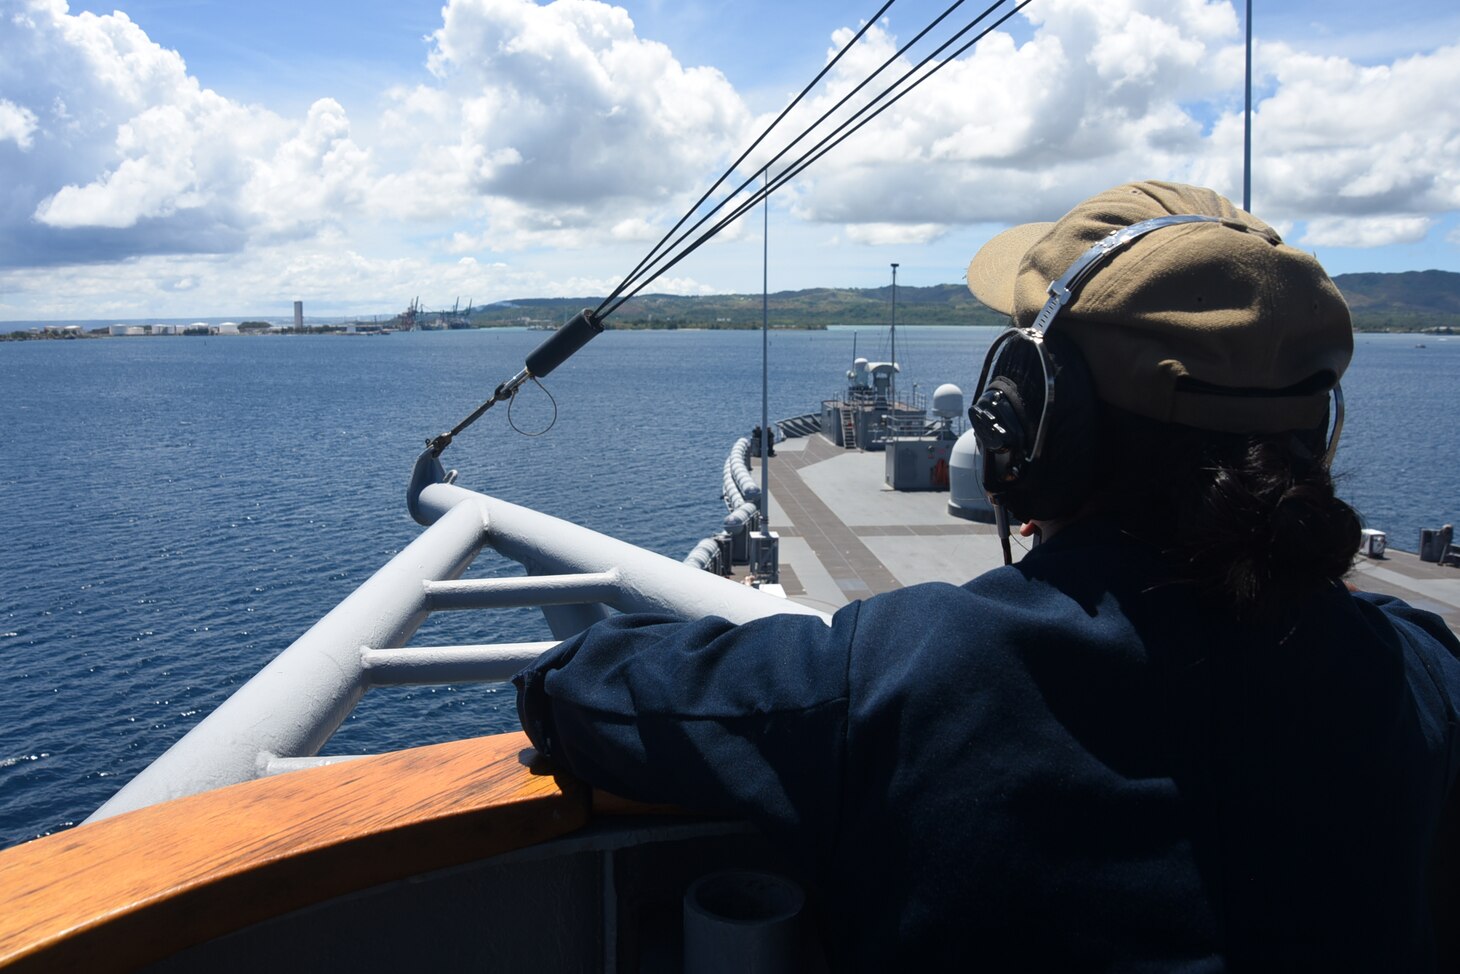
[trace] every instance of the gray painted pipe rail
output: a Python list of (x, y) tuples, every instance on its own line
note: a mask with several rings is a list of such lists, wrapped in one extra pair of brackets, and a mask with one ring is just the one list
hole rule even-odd
[(436, 530), (424, 532), (89, 817), (88, 821), (255, 777), (268, 757), (313, 756), (347, 717), (366, 689), (359, 662), (359, 646), (401, 646), (429, 616), (423, 582), (458, 577), (468, 566), (485, 541), (487, 522), (486, 504), (472, 500), (444, 513)]
[(382, 649), (363, 648), (360, 652), (361, 666), (369, 686), (452, 684), (506, 681), (557, 643), (550, 641), (467, 646)]
[[(427, 453), (419, 457), (406, 498), (411, 515), (427, 529), (88, 818), (88, 822), (169, 799), (246, 780), (302, 762), (318, 752), (370, 686), (436, 670), (436, 678), (473, 678), (497, 665), (502, 673), (520, 664), (505, 651), (494, 662), (486, 659), (500, 647), (461, 647), (454, 651), (413, 650), (409, 661), (396, 655), (433, 610), (458, 603), (514, 605), (531, 596), (540, 605), (555, 637), (565, 638), (608, 614), (609, 607), (624, 612), (654, 612), (687, 619), (716, 614), (736, 623), (780, 613), (827, 615), (587, 529), (450, 483), (438, 460)], [(486, 544), (525, 567), (530, 578), (452, 584)]]
[(616, 569), (603, 572), (579, 574), (531, 576), (524, 578), (512, 578), (426, 582), (424, 587), (430, 610), (446, 610), (504, 608), (539, 605), (570, 605), (588, 602), (606, 602), (613, 598), (620, 576)]

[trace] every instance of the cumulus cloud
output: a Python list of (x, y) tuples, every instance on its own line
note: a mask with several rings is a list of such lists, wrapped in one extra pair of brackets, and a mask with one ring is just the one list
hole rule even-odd
[[(427, 253), (372, 254), (354, 246), (345, 235), (330, 230), (314, 240), (281, 241), (268, 248), (252, 248), (230, 255), (156, 255), (121, 262), (68, 265), (45, 270), (0, 268), (0, 319), (177, 317), (213, 313), (289, 318), (292, 300), (300, 299), (317, 314), (373, 314), (401, 310), (417, 295), (430, 308), (449, 306), (456, 296), (480, 304), (526, 296), (588, 296), (605, 294), (617, 282), (618, 262), (548, 259), (535, 263), (524, 261), (486, 261), (467, 256), (442, 261)], [(711, 294), (718, 289), (692, 277), (678, 275), (655, 282), (656, 293)]]
[(386, 124), (432, 158), (432, 164), (394, 180), (389, 193), (410, 206), (467, 210), (478, 215), (483, 229), (457, 239), (497, 249), (547, 245), (571, 246), (573, 233), (608, 231), (621, 240), (648, 238), (647, 221), (677, 210), (742, 141), (750, 113), (718, 69), (682, 66), (665, 45), (638, 37), (626, 10), (591, 0), (560, 0), (540, 6), (530, 0), (451, 0), (443, 10), (443, 26), (432, 35), (431, 83), (396, 92)]
[(350, 138), (350, 122), (340, 103), (327, 97), (312, 104), (305, 119), (289, 137), (276, 145), (270, 157), (253, 166), (249, 180), (240, 191), (243, 207), (256, 218), (258, 230), (271, 237), (305, 235), (324, 225), (364, 211), (373, 177), (370, 155)]
[[(1154, 177), (1201, 182), (1238, 197), (1241, 190), (1241, 50), (1236, 13), (1226, 0), (1050, 0), (1027, 9), (1036, 31), (1023, 45), (997, 32), (819, 163), (793, 190), (797, 215), (811, 221), (862, 226), (845, 239), (877, 243), (897, 240), (887, 226), (907, 226), (909, 241), (937, 236), (931, 228), (1050, 218), (1088, 194), (1129, 179)], [(1255, 209), (1274, 222), (1296, 222), (1305, 244), (1376, 246), (1422, 238), (1435, 215), (1460, 207), (1460, 109), (1452, 95), (1460, 84), (1460, 48), (1450, 47), (1369, 68), (1338, 57), (1318, 58), (1281, 44), (1259, 45), (1254, 160)], [(812, 118), (896, 50), (896, 39), (880, 26), (835, 71), (829, 88), (802, 115)], [(851, 34), (845, 30), (833, 39), (838, 48)]]
[(1381, 247), (1395, 244), (1420, 242), (1425, 239), (1432, 220), (1427, 217), (1381, 216), (1375, 217), (1329, 216), (1310, 219), (1298, 242), (1309, 247)]
[[(223, 97), (192, 77), (181, 55), (158, 45), (124, 14), (71, 14), (63, 0), (8, 0), (0, 17), (0, 291), (94, 294), (147, 274), (136, 304), (229, 295), (347, 292), (400, 303), (431, 288), (477, 296), (606, 291), (762, 126), (720, 70), (684, 63), (665, 45), (641, 37), (628, 11), (596, 0), (446, 0), (439, 29), (428, 37), (427, 80), (382, 92), (381, 114), (358, 127), (327, 88), (301, 118)], [(956, 229), (1051, 217), (1092, 192), (1135, 177), (1186, 179), (1240, 195), (1242, 49), (1232, 0), (1042, 0), (1026, 9), (1033, 32), (997, 32), (788, 185), (776, 198), (831, 244), (916, 246), (940, 240)], [(1259, 45), (1253, 208), (1304, 246), (1377, 246), (1421, 240), (1460, 205), (1460, 45), (1373, 65), (1268, 42)], [(796, 132), (881, 63), (918, 24), (885, 21), (873, 28), (787, 127)], [(543, 270), (542, 254), (574, 250), (572, 277)], [(754, 221), (721, 234), (721, 255), (758, 228)], [(653, 287), (699, 294), (705, 284), (687, 276)], [(5, 270), (64, 266), (51, 278)], [(508, 253), (512, 267), (493, 266), (485, 255)], [(828, 56), (850, 37), (850, 27), (833, 37)]]
[(850, 225), (847, 229), (847, 238), (854, 242), (872, 245), (923, 244), (936, 240), (946, 232), (947, 227), (939, 224), (858, 223)]
[(255, 240), (311, 234), (349, 214), (369, 158), (350, 141), (348, 121), (337, 103), (327, 99), (316, 104), (303, 121), (291, 122), (259, 107), (239, 104), (201, 86), (177, 52), (160, 47), (123, 13), (72, 15), (62, 0), (29, 0), (6, 21), (6, 64), (0, 72), (0, 134), (28, 152), (8, 165), (9, 185), (0, 192), (0, 224), (6, 229), (0, 248), (0, 267), (122, 259), (146, 254), (232, 252)]
[[(821, 162), (797, 190), (797, 212), (806, 219), (836, 223), (900, 224), (924, 227), (917, 236), (927, 238), (927, 225), (953, 226), (1048, 217), (1094, 189), (1140, 175), (1188, 176), (1204, 149), (1203, 126), (1189, 105), (1231, 95), (1239, 78), (1225, 49), (1237, 39), (1237, 22), (1231, 6), (1220, 2), (1149, 0), (1054, 0), (1027, 8), (1037, 30), (1022, 46), (1008, 33), (996, 32), (963, 58), (951, 63)], [(830, 88), (806, 112), (818, 113), (896, 51), (897, 40), (880, 25), (835, 70)], [(845, 30), (833, 39), (838, 47), (850, 36)], [(912, 66), (904, 60), (898, 74)]]
[(37, 122), (36, 116), (30, 111), (0, 97), (0, 141), (13, 141), (20, 150), (28, 150), (32, 144), (31, 136), (35, 130)]
[(1404, 58), (1387, 65), (1364, 67), (1339, 58), (1318, 58), (1280, 47), (1265, 52), (1267, 63), (1273, 65), (1275, 92), (1261, 103), (1255, 120), (1254, 181), (1274, 211), (1297, 219), (1312, 215), (1303, 243), (1371, 247), (1422, 239), (1436, 214), (1460, 208), (1460, 108), (1452, 94), (1460, 85), (1460, 46), (1448, 46), (1429, 54)]

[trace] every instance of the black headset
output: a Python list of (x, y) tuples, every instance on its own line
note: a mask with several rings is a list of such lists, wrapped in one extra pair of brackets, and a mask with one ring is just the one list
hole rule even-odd
[(969, 418), (980, 448), (982, 485), (994, 504), (1006, 564), (1011, 560), (1008, 542), (1008, 517), (1012, 515), (1022, 521), (1059, 518), (1076, 512), (1093, 490), (1097, 433), (1094, 384), (1082, 355), (1072, 341), (1050, 331), (1058, 313), (1072, 301), (1078, 288), (1113, 254), (1149, 232), (1168, 226), (1196, 222), (1230, 222), (1214, 216), (1183, 214), (1154, 218), (1117, 229), (1086, 250), (1047, 288), (1049, 297), (1030, 327), (1011, 327), (996, 339), (986, 355)]

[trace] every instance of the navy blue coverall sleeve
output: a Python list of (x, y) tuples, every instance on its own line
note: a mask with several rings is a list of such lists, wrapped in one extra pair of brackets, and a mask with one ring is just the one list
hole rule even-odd
[(817, 617), (781, 615), (736, 626), (716, 617), (681, 623), (661, 616), (614, 616), (550, 650), (515, 677), (523, 728), (557, 767), (611, 793), (749, 820), (811, 870), (835, 969), (1217, 971), (1232, 967), (1305, 970), (1421, 970), (1430, 952), (1423, 877), (1444, 796), (1456, 774), (1460, 644), (1438, 618), (1381, 596), (1355, 596), (1335, 585), (1316, 593), (1274, 625), (1243, 625), (1206, 609), (1187, 588), (1153, 584), (1153, 556), (1100, 525), (1070, 528), (1020, 561), (960, 586), (918, 585), (850, 604), (827, 626)]
[(558, 767), (609, 791), (636, 800), (676, 804), (699, 811), (744, 816), (773, 832), (794, 828), (833, 841), (843, 789), (848, 706), (848, 658), (860, 605), (839, 611), (830, 627), (815, 616), (781, 615), (736, 626), (715, 616), (685, 624), (660, 615), (615, 616), (558, 645), (514, 678), (523, 725), (536, 748)]

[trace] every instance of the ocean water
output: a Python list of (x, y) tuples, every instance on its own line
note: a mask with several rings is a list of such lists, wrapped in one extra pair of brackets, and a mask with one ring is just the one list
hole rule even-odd
[[(0, 343), (0, 847), (61, 829), (80, 820), (416, 536), (402, 499), (412, 464), (426, 437), (453, 425), (517, 369), (543, 333), (493, 329), (368, 337), (172, 338)], [(546, 380), (547, 393), (529, 385), (511, 411), (500, 405), (459, 438), (445, 456), (463, 485), (546, 511), (677, 558), (719, 525), (721, 464), (732, 440), (760, 422), (761, 335), (757, 332), (606, 332)], [(1415, 550), (1420, 529), (1460, 517), (1454, 393), (1460, 386), (1460, 339), (1360, 335), (1345, 387), (1350, 414), (1336, 465), (1343, 494), (1400, 549)], [(331, 753), (374, 751), (516, 728), (510, 687), (373, 690), (326, 749)], [(773, 332), (768, 403), (772, 420), (811, 411), (839, 389), (854, 352), (874, 360), (891, 357), (885, 331)], [(949, 380), (970, 391), (992, 330), (899, 329), (903, 382), (926, 392)], [(417, 635), (421, 643), (549, 638), (539, 613), (439, 614)], [(487, 551), (470, 572), (477, 577), (521, 571)]]

